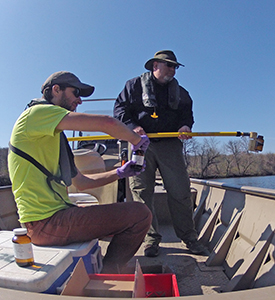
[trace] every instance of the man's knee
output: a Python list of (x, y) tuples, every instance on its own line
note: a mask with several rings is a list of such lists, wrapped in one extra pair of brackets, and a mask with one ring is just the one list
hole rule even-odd
[(144, 222), (148, 227), (148, 229), (152, 221), (152, 214), (149, 208), (145, 204), (138, 202), (133, 201), (131, 205), (132, 205), (132, 209), (134, 210), (135, 214), (138, 218), (139, 220)]

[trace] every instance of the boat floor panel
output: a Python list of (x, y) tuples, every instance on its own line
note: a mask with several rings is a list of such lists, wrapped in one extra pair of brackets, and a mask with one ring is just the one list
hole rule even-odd
[[(229, 280), (223, 271), (223, 267), (206, 267), (205, 262), (209, 256), (195, 255), (190, 253), (190, 252), (175, 234), (172, 226), (168, 225), (162, 225), (159, 229), (160, 234), (164, 237), (160, 245), (160, 254), (156, 257), (144, 257), (144, 245), (141, 246), (134, 257), (130, 261), (128, 265), (130, 270), (134, 270), (135, 261), (138, 260), (142, 268), (154, 270), (154, 267), (158, 266), (162, 266), (166, 271), (169, 270), (175, 274), (177, 279), (179, 290), (181, 296), (200, 295), (216, 294), (220, 292), (223, 286), (227, 284)], [(102, 248), (102, 254), (104, 255), (109, 242), (107, 238), (106, 240), (100, 240), (99, 243)]]

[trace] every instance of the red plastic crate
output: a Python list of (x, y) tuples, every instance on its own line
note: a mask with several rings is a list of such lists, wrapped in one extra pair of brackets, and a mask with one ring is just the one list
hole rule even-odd
[[(143, 274), (145, 281), (146, 297), (179, 297), (179, 292), (176, 278), (175, 274), (167, 273), (163, 273), (161, 274)], [(93, 280), (115, 280), (130, 281), (134, 281), (136, 275), (132, 274), (89, 274), (89, 278)]]

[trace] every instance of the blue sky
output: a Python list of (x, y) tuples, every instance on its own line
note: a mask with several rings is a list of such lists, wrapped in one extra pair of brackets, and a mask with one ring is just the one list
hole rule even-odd
[[(46, 0), (0, 0), (1, 7), (0, 14), (0, 95), (2, 103), (0, 125), (2, 129), (0, 135), (0, 147), (7, 147), (13, 124), (31, 98), (40, 97), (40, 87), (47, 77), (55, 71), (66, 70), (74, 72), (83, 82), (93, 84), (97, 88), (91, 98), (115, 98), (122, 89), (126, 81), (145, 72), (144, 63), (153, 56), (156, 51), (169, 48), (174, 51), (178, 59), (186, 67), (178, 69), (176, 76), (181, 85), (188, 90), (194, 102), (194, 113), (195, 121), (193, 132), (232, 131), (257, 132), (265, 137), (264, 152), (275, 152), (274, 124), (275, 99), (275, 0), (168, 0)], [(95, 110), (104, 112), (112, 110), (113, 102), (100, 103), (96, 102), (91, 106), (84, 103), (77, 111)], [(220, 138), (222, 142), (227, 138)]]

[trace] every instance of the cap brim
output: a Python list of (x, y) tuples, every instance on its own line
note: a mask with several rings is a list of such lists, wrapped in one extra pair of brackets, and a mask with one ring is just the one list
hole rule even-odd
[(80, 83), (76, 83), (71, 86), (73, 86), (79, 89), (80, 91), (80, 96), (84, 97), (88, 97), (88, 96), (92, 95), (95, 89), (95, 87), (87, 84), (82, 83), (78, 82)]

